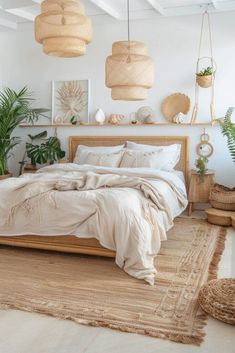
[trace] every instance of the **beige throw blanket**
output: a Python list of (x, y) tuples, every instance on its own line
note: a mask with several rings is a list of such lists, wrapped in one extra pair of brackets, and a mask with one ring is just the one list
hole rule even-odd
[(59, 235), (72, 234), (82, 237), (96, 237), (103, 246), (116, 251), (116, 263), (130, 275), (144, 280), (153, 285), (156, 272), (154, 265), (154, 259), (160, 248), (161, 240), (166, 240), (166, 232), (173, 224), (173, 218), (185, 208), (187, 203), (185, 188), (182, 181), (172, 173), (162, 172), (154, 170), (135, 170), (110, 168), (84, 167), (69, 164), (65, 166), (61, 165), (43, 168), (38, 174), (25, 175), (20, 178), (13, 178), (0, 183), (0, 235), (23, 235), (27, 234), (48, 235)]

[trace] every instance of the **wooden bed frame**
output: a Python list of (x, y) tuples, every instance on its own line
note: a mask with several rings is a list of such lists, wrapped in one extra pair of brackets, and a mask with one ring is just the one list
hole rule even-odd
[[(27, 235), (23, 236), (0, 237), (0, 244), (18, 247), (40, 249), (64, 252), (113, 257), (115, 256), (115, 252), (102, 247), (96, 239), (92, 238), (88, 239), (80, 238), (73, 236), (32, 236)], [(189, 154), (189, 138), (185, 136), (170, 136), (166, 137), (152, 136), (94, 136), (73, 136), (69, 138), (69, 161), (72, 162), (76, 152), (77, 146), (81, 144), (89, 146), (113, 146), (121, 144), (125, 144), (126, 141), (133, 141), (137, 143), (156, 145), (169, 145), (175, 143), (181, 144), (181, 157), (176, 169), (184, 172), (183, 173), (187, 184), (188, 176)]]

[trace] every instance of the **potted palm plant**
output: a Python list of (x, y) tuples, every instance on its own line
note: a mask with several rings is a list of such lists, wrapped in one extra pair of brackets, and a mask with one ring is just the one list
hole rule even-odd
[(33, 123), (38, 120), (39, 116), (44, 114), (44, 113), (48, 112), (48, 109), (36, 109), (31, 107), (34, 100), (28, 90), (26, 86), (23, 89), (17, 92), (9, 88), (5, 88), (4, 91), (0, 92), (0, 179), (4, 179), (12, 175), (9, 173), (7, 163), (8, 159), (12, 154), (14, 147), (20, 143), (21, 139), (12, 135), (15, 129), (24, 121), (29, 123)]

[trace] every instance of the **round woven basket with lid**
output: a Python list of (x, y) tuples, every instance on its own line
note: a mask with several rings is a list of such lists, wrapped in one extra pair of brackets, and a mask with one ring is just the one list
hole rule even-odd
[(205, 285), (200, 290), (198, 299), (199, 303), (203, 310), (215, 318), (231, 325), (235, 325), (235, 279), (229, 278), (219, 279), (210, 281)]

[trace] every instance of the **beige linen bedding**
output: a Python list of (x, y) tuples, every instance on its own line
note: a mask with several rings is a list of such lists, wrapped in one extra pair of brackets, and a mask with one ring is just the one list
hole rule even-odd
[(90, 166), (79, 166), (75, 164), (66, 164), (42, 168), (37, 174), (25, 174), (19, 178), (11, 178), (0, 183), (0, 236), (31, 235), (67, 235), (71, 234), (81, 237), (94, 237), (105, 247), (116, 251), (116, 263), (130, 275), (153, 284), (156, 271), (154, 264), (154, 258), (160, 249), (161, 241), (166, 239), (166, 232), (173, 224), (173, 219), (187, 206), (186, 192), (184, 184), (176, 174), (147, 168), (110, 168)]

